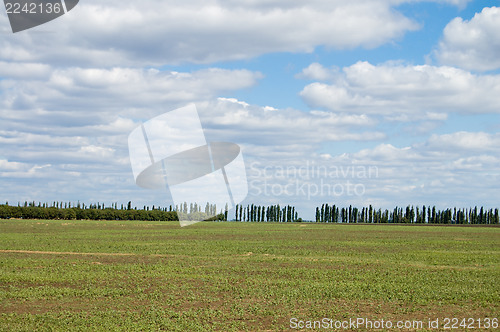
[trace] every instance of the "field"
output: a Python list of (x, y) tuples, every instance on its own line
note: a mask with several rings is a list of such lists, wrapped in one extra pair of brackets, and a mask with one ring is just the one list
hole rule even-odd
[(103, 331), (136, 330), (194, 331), (289, 330), (291, 318), (304, 321), (319, 320), (325, 317), (340, 321), (359, 318), (399, 321), (424, 321), (448, 318), (469, 319), (499, 318), (500, 307), (500, 227), (476, 227), (314, 224), (310, 223), (201, 223), (181, 229), (177, 222), (137, 222), (0, 220), (0, 331), (61, 331), (74, 330)]

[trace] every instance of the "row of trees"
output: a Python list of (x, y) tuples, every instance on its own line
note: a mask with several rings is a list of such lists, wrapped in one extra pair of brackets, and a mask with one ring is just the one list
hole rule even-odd
[(351, 223), (413, 223), (422, 224), (426, 223), (433, 224), (499, 224), (500, 220), (498, 208), (489, 210), (482, 207), (466, 208), (450, 208), (443, 210), (437, 210), (435, 206), (431, 207), (422, 206), (422, 207), (407, 206), (406, 208), (396, 207), (392, 211), (379, 209), (377, 210), (371, 206), (360, 209), (351, 206), (341, 208), (334, 205), (323, 204), (321, 207), (317, 207), (315, 221), (320, 222)]
[(11, 218), (36, 219), (88, 220), (134, 220), (157, 221), (169, 221), (178, 220), (176, 211), (168, 211), (159, 208), (138, 210), (140, 209), (117, 209), (113, 207), (95, 208), (89, 206), (84, 208), (82, 207), (65, 207), (60, 208), (52, 206), (48, 207), (38, 206), (10, 206), (7, 204), (0, 206), (0, 218), (6, 219)]
[(0, 219), (16, 218), (31, 219), (91, 220), (133, 220), (156, 221), (173, 221), (181, 219), (184, 220), (215, 220), (222, 221), (227, 220), (227, 211), (218, 213), (215, 205), (207, 203), (203, 210), (196, 204), (190, 204), (184, 203), (179, 206), (174, 207), (144, 206), (141, 210), (136, 207), (132, 208), (132, 203), (130, 202), (125, 206), (122, 204), (119, 209), (117, 202), (107, 207), (104, 204), (98, 203), (87, 205), (79, 203), (73, 204), (70, 202), (54, 202), (51, 204), (45, 203), (25, 202), (16, 206), (11, 206), (7, 203), (0, 206)]
[[(132, 203), (130, 200), (126, 205), (122, 204), (119, 209), (118, 203), (114, 203), (107, 207), (106, 207), (104, 203), (95, 203), (87, 205), (78, 201), (77, 203), (67, 202), (61, 202), (55, 201), (51, 203), (31, 202), (26, 201), (22, 204), (18, 202), (17, 207), (32, 207), (47, 208), (66, 209), (70, 208), (103, 210), (108, 208), (116, 210), (138, 210), (138, 207), (132, 207)], [(151, 208), (145, 205), (142, 209), (147, 211), (152, 210), (171, 211), (169, 212), (175, 211), (189, 214), (187, 213), (203, 212), (209, 215), (213, 215), (217, 214), (217, 208), (215, 204), (210, 204), (207, 202), (204, 208), (196, 203), (189, 203), (185, 202), (179, 205), (166, 207), (161, 207), (153, 205)], [(7, 201), (5, 205), (9, 205)], [(226, 203), (226, 205), (226, 211), (228, 208)]]
[[(74, 204), (67, 202), (54, 202), (50, 205), (46, 203), (25, 202), (16, 206), (11, 206), (7, 203), (0, 206), (0, 219), (17, 218), (31, 219), (100, 220), (134, 220), (157, 221), (192, 220), (203, 220), (228, 221), (227, 205), (224, 211), (217, 212), (217, 206), (207, 203), (203, 209), (200, 205), (183, 203), (179, 206), (159, 207), (151, 206), (145, 206), (141, 209), (133, 208), (131, 202), (118, 208), (118, 204), (115, 203), (107, 207), (103, 204), (99, 203), (87, 205), (78, 203)], [(346, 207), (339, 207), (335, 205), (324, 204), (316, 209), (315, 221), (330, 223), (405, 223), (428, 224), (500, 224), (499, 209), (472, 208), (451, 208), (439, 210), (434, 207), (420, 206), (395, 207), (392, 211), (379, 209), (374, 209), (371, 205), (360, 209), (352, 206)], [(245, 222), (302, 222), (294, 206), (282, 206), (278, 205), (262, 206), (252, 204), (245, 206), (236, 204), (234, 220)]]
[[(196, 214), (200, 213), (204, 214), (208, 216), (213, 216), (217, 214), (217, 206), (214, 204), (210, 204), (207, 202), (203, 210), (202, 206), (197, 204), (198, 203), (191, 203), (190, 202), (189, 207), (187, 202), (182, 203), (180, 206), (176, 205), (175, 211), (186, 214)], [(226, 203), (225, 209), (224, 211), (228, 211), (228, 206)], [(223, 213), (223, 211), (218, 211), (220, 212), (218, 213)]]
[(287, 222), (302, 221), (298, 217), (298, 212), (295, 211), (295, 207), (289, 206), (280, 207), (280, 205), (264, 206), (259, 206), (252, 204), (245, 207), (241, 205), (236, 205), (235, 212), (235, 221), (252, 222)]

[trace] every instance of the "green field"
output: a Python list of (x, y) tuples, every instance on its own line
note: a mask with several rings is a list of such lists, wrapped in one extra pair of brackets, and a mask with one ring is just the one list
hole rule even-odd
[(340, 320), (362, 318), (392, 320), (427, 320), (447, 317), (464, 318), (499, 318), (500, 307), (500, 227), (478, 227), (371, 225), (349, 225), (298, 223), (201, 223), (181, 229), (177, 222), (97, 221), (56, 221), (0, 220), (0, 331), (130, 330), (201, 331), (209, 330), (234, 331), (289, 330), (291, 317), (301, 320), (318, 320), (325, 317)]

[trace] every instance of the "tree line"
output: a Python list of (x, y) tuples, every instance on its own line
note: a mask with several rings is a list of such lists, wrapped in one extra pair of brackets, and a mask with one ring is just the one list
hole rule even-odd
[(263, 206), (251, 204), (245, 207), (242, 205), (236, 205), (235, 212), (235, 221), (250, 222), (288, 222), (303, 221), (298, 216), (298, 212), (295, 211), (295, 207), (287, 205), (282, 207), (279, 205)]
[(227, 220), (227, 211), (218, 213), (215, 205), (207, 203), (203, 209), (196, 204), (190, 204), (184, 203), (179, 206), (159, 207), (161, 206), (145, 206), (141, 209), (132, 206), (132, 202), (129, 201), (128, 204), (118, 207), (117, 202), (106, 207), (104, 203), (98, 203), (86, 205), (79, 202), (75, 204), (70, 202), (54, 202), (50, 204), (46, 203), (25, 202), (16, 206), (12, 206), (7, 203), (0, 205), (0, 219), (19, 218), (25, 219), (70, 220), (132, 220), (155, 221), (178, 221), (180, 216), (184, 220), (215, 220), (220, 221)]
[(392, 211), (379, 209), (375, 210), (372, 205), (360, 209), (352, 206), (339, 208), (335, 205), (322, 204), (322, 207), (316, 207), (315, 222), (322, 222), (345, 223), (401, 223), (432, 224), (500, 224), (499, 209), (485, 209), (484, 207), (458, 208), (448, 208), (443, 210), (439, 210), (434, 206), (432, 207), (423, 205), (422, 207), (407, 206), (406, 208), (399, 207), (395, 207)]
[[(141, 209), (132, 206), (130, 200), (126, 205), (114, 203), (107, 207), (102, 203), (98, 203), (86, 205), (82, 203), (60, 202), (44, 203), (26, 202), (12, 206), (7, 203), (0, 205), (0, 219), (18, 218), (29, 219), (93, 220), (129, 220), (162, 221), (195, 220), (228, 221), (228, 209), (226, 204), (225, 209), (218, 212), (216, 206), (208, 203), (204, 206), (193, 204), (184, 203), (178, 206), (161, 207), (157, 206), (145, 206)], [(360, 209), (351, 205), (347, 207), (326, 204), (316, 207), (315, 222), (336, 223), (386, 223), (445, 224), (500, 224), (499, 209), (487, 209), (483, 207), (437, 209), (435, 206), (418, 206), (396, 207), (392, 210), (375, 209), (370, 205)], [(246, 206), (238, 204), (235, 209), (234, 221), (247, 222), (302, 222), (295, 207), (288, 205), (284, 206), (276, 205), (264, 206), (251, 204)]]

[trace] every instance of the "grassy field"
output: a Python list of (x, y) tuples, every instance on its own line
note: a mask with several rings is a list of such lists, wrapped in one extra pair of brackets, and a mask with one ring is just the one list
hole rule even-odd
[(200, 331), (211, 330), (234, 331), (289, 330), (291, 317), (305, 321), (326, 318), (341, 321), (359, 318), (374, 320), (410, 321), (449, 318), (499, 318), (500, 307), (500, 228), (428, 226), (238, 223), (201, 223), (181, 229), (176, 222), (126, 222), (1, 220), (0, 225), (0, 331), (62, 331), (73, 330), (106, 331), (133, 330)]

